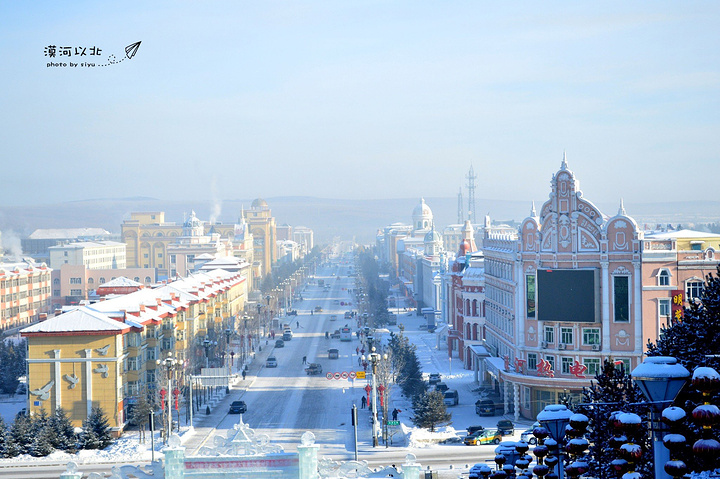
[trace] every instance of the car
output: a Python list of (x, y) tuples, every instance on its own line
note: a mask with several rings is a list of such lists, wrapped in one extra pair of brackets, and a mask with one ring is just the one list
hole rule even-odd
[(459, 401), (459, 396), (457, 390), (448, 390), (444, 392), (444, 404), (447, 406), (454, 406), (458, 405)]
[(435, 390), (439, 391), (443, 393), (449, 389), (448, 385), (447, 384), (443, 382), (440, 382), (435, 385)]
[(315, 312), (322, 312), (323, 310), (324, 309), (320, 306), (316, 306), (314, 309)]
[(278, 339), (277, 341), (276, 339), (275, 346), (277, 348), (283, 348), (284, 346), (284, 341), (282, 339)]
[(298, 314), (297, 310), (289, 310), (286, 315), (289, 316), (297, 316)]
[(488, 398), (476, 401), (475, 406), (475, 412), (480, 416), (489, 416), (500, 415), (503, 413), (504, 407), (501, 402), (496, 402)]
[(466, 428), (468, 435), (470, 435), (476, 432), (484, 430), (484, 427), (480, 425), (475, 425), (473, 426), (469, 426)]
[(502, 437), (501, 433), (496, 429), (483, 429), (467, 436), (464, 438), (463, 442), (467, 445), (500, 444)]
[(270, 368), (274, 368), (278, 366), (277, 360), (276, 357), (272, 356), (269, 356), (266, 360), (266, 367)]
[(305, 370), (308, 376), (309, 375), (318, 375), (322, 374), (322, 368), (321, 364), (317, 363), (310, 363), (306, 369)]
[(428, 381), (428, 384), (431, 386), (435, 385), (441, 382), (441, 377), (440, 373), (430, 373)]
[(333, 321), (337, 320), (337, 315), (331, 315), (330, 318), (331, 321)]
[(282, 340), (284, 341), (288, 341), (292, 340), (293, 336), (291, 331), (286, 331), (283, 333)]
[(336, 300), (333, 301), (333, 304), (337, 304), (336, 305), (340, 303), (340, 301), (336, 299)]
[(229, 409), (229, 413), (232, 414), (242, 414), (246, 413), (247, 409), (247, 404), (243, 401), (239, 400), (237, 401), (233, 401)]
[(502, 435), (510, 435), (514, 434), (514, 425), (511, 420), (501, 419), (503, 420), (499, 420), (497, 424), (497, 428)]
[(533, 434), (534, 427), (526, 430), (521, 433), (521, 440), (526, 442), (531, 445), (535, 445), (537, 443), (537, 439)]
[(336, 330), (330, 335), (332, 339), (340, 339), (341, 335), (341, 334), (340, 330)]

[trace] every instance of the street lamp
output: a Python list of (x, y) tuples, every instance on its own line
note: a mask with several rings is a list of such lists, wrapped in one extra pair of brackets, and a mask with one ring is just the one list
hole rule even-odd
[(655, 479), (670, 479), (670, 475), (664, 471), (663, 465), (670, 459), (670, 452), (663, 443), (664, 427), (659, 420), (663, 409), (674, 401), (682, 388), (690, 378), (690, 373), (685, 367), (677, 363), (677, 358), (665, 356), (648, 357), (632, 371), (631, 376), (648, 401), (652, 408), (652, 432), (654, 456)]
[(209, 359), (210, 349), (217, 344), (217, 342), (209, 340), (210, 339), (205, 339), (202, 344), (205, 350), (206, 362), (206, 368), (209, 368)]
[(377, 386), (376, 381), (377, 365), (380, 360), (387, 360), (388, 358), (387, 354), (381, 355), (375, 352), (376, 348), (372, 346), (371, 352), (366, 359), (365, 354), (361, 358), (363, 362), (369, 359), (372, 366), (372, 409), (373, 431), (373, 447), (377, 447), (378, 443), (377, 430), (378, 430), (377, 417)]
[(562, 444), (565, 437), (566, 427), (570, 424), (570, 419), (573, 414), (565, 405), (557, 404), (544, 406), (546, 407), (537, 415), (537, 420), (542, 427), (546, 428), (550, 436), (557, 443), (557, 452), (558, 456), (557, 473), (558, 478), (562, 479), (564, 476), (564, 464), (561, 458)]
[(172, 352), (168, 352), (167, 357), (163, 360), (156, 360), (157, 365), (162, 365), (166, 368), (168, 384), (167, 397), (167, 408), (168, 420), (166, 421), (167, 425), (166, 440), (169, 439), (170, 435), (172, 432), (172, 398), (174, 394), (172, 387), (172, 374), (175, 367), (181, 363), (172, 357)]

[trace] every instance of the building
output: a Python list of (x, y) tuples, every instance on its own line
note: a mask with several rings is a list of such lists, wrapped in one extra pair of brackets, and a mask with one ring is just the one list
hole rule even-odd
[(706, 276), (717, 271), (717, 266), (720, 262), (720, 234), (686, 230), (678, 231), (662, 231), (646, 233), (642, 245), (642, 287), (643, 345), (658, 338), (662, 327), (670, 324), (677, 319), (681, 319), (682, 306), (699, 297)]
[(260, 197), (253, 201), (249, 210), (243, 212), (245, 222), (248, 224), (249, 230), (253, 237), (254, 260), (260, 268), (261, 274), (263, 277), (271, 272), (272, 266), (277, 259), (277, 248), (276, 243), (277, 239), (275, 219), (272, 215), (270, 208), (266, 201)]
[[(172, 353), (182, 366), (172, 374), (179, 389), (189, 382), (185, 374), (196, 374), (206, 361), (214, 359), (219, 351), (204, 349), (202, 341), (207, 338), (221, 343), (225, 330), (235, 331), (237, 316), (244, 308), (247, 295), (245, 278), (241, 274), (218, 270), (201, 273), (155, 288), (140, 288), (135, 282), (117, 281), (106, 299), (85, 306), (81, 306), (22, 330), (20, 334), (28, 340), (28, 412), (37, 413), (44, 408), (51, 416), (59, 406), (68, 413), (74, 426), (80, 426), (90, 413), (92, 406), (100, 406), (107, 415), (113, 432), (120, 435), (127, 422), (130, 410), (141, 394), (158, 400), (160, 388), (166, 383), (166, 373), (155, 361)], [(126, 288), (129, 293), (124, 295), (119, 288)]]
[(29, 324), (47, 315), (51, 310), (51, 269), (47, 267), (45, 263), (37, 264), (31, 261), (10, 263), (0, 263), (0, 330), (5, 331), (12, 328)]
[(546, 405), (558, 403), (563, 394), (579, 398), (583, 387), (587, 387), (607, 357), (622, 362), (629, 371), (641, 362), (643, 349), (641, 249), (643, 236), (635, 221), (627, 215), (622, 205), (615, 216), (608, 217), (583, 196), (576, 178), (563, 157), (561, 168), (552, 178), (550, 198), (536, 215), (534, 208), (516, 233), (487, 231), (484, 242), (486, 293), (486, 341), (493, 354), (501, 359), (489, 358), (485, 360), (489, 379), (504, 392), (506, 412), (514, 412), (515, 416), (535, 417)]
[(76, 265), (83, 265), (90, 269), (122, 269), (126, 268), (126, 244), (113, 241), (102, 241), (92, 242), (85, 241), (52, 246), (48, 248), (51, 269), (59, 269), (63, 264)]
[(53, 309), (68, 305), (77, 305), (91, 297), (94, 291), (106, 283), (121, 277), (127, 277), (148, 287), (158, 281), (155, 268), (94, 269), (90, 269), (85, 265), (62, 264), (58, 269), (53, 269), (51, 274), (52, 282), (52, 301)]
[(285, 241), (292, 240), (293, 236), (293, 227), (287, 224), (285, 224), (276, 226), (276, 241)]
[(307, 227), (299, 226), (295, 227), (292, 233), (292, 240), (300, 245), (302, 257), (310, 253), (314, 247), (314, 234), (313, 230)]
[(21, 247), (24, 255), (30, 256), (37, 261), (43, 261), (49, 264), (49, 253), (48, 249), (53, 246), (80, 241), (107, 241), (113, 239), (113, 235), (104, 229), (100, 228), (62, 228), (60, 229), (37, 229), (26, 238), (21, 239)]

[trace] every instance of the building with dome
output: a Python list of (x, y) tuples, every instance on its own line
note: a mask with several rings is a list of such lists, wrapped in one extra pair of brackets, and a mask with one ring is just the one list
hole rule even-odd
[(243, 212), (244, 216), (244, 220), (248, 225), (249, 230), (253, 237), (254, 261), (254, 266), (258, 268), (263, 277), (271, 272), (272, 266), (277, 259), (277, 245), (276, 222), (272, 214), (268, 204), (263, 198), (257, 198), (252, 203), (250, 209)]

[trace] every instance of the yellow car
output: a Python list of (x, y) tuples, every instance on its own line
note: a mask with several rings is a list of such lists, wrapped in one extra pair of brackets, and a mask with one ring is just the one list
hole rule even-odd
[(502, 437), (497, 429), (483, 429), (485, 430), (478, 431), (465, 437), (464, 440), (465, 445), (475, 445), (492, 444), (497, 445), (502, 441)]

